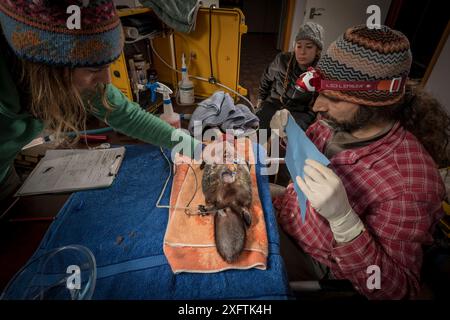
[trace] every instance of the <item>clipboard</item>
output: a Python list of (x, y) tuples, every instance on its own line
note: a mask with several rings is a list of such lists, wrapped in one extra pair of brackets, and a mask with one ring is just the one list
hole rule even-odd
[(119, 170), (125, 154), (125, 147), (120, 147), (116, 148), (92, 150), (80, 149), (48, 150), (45, 155), (37, 165), (14, 196), (20, 196), (53, 193), (60, 193), (99, 188), (109, 187), (113, 182)]

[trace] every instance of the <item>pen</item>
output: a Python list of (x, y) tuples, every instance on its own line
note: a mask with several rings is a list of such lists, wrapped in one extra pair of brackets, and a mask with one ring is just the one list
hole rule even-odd
[(118, 161), (121, 157), (121, 155), (117, 155), (114, 160), (114, 161), (111, 166), (109, 172), (108, 176), (114, 176), (116, 173), (117, 167), (119, 163), (119, 161)]
[(80, 138), (89, 141), (106, 141), (108, 137), (105, 135), (80, 135)]

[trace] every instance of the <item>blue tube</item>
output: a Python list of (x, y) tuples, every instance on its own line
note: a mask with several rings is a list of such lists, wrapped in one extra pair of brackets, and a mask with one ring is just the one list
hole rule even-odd
[[(113, 130), (113, 128), (109, 127), (104, 127), (106, 128), (93, 129), (84, 131), (80, 131), (79, 134), (81, 135), (98, 134), (108, 132)], [(77, 134), (74, 132), (68, 132), (66, 136), (73, 137)]]

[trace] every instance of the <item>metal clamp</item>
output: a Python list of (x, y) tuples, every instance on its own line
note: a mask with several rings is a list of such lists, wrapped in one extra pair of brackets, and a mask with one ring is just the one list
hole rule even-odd
[[(398, 78), (392, 78), (389, 90), (390, 93), (397, 92), (400, 90), (402, 79), (401, 77), (396, 77)], [(395, 86), (395, 90), (394, 88)]]

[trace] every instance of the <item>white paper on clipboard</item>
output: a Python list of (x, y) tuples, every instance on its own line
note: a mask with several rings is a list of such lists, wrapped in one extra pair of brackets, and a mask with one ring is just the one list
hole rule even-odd
[(16, 196), (50, 193), (58, 193), (105, 187), (110, 186), (119, 170), (125, 153), (125, 147), (118, 148), (91, 150), (80, 149), (48, 150), (43, 158), (38, 164), (15, 195)]

